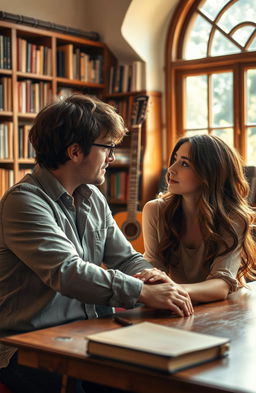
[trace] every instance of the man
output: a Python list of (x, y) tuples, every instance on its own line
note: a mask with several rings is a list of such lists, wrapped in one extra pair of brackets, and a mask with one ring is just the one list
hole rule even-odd
[[(190, 300), (186, 293), (177, 286), (169, 284), (147, 285), (132, 275), (152, 266), (133, 249), (115, 223), (105, 199), (96, 186), (104, 182), (106, 169), (114, 160), (113, 151), (116, 143), (120, 142), (126, 133), (122, 118), (116, 113), (112, 107), (94, 98), (80, 95), (75, 95), (44, 108), (37, 116), (30, 132), (29, 138), (35, 150), (37, 164), (32, 174), (26, 176), (6, 193), (1, 202), (0, 215), (1, 220), (0, 239), (0, 310), (1, 330), (26, 331), (65, 323), (74, 320), (98, 317), (97, 305), (109, 306), (134, 307), (138, 301), (152, 307), (169, 309), (180, 315), (189, 315), (191, 306)], [(0, 351), (0, 379), (9, 384), (8, 375), (19, 369), (14, 356), (9, 366), (7, 366), (15, 351), (2, 345)], [(107, 270), (101, 267), (102, 261), (107, 266)]]

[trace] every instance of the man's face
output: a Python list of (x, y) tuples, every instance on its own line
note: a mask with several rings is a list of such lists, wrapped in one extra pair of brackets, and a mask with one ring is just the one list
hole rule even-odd
[[(78, 174), (80, 178), (82, 184), (90, 184), (99, 185), (104, 183), (105, 179), (106, 168), (107, 168), (109, 164), (113, 162), (115, 158), (113, 152), (110, 156), (110, 149), (106, 147), (92, 145), (90, 152), (87, 156), (82, 159), (80, 163), (77, 167)], [(100, 136), (93, 142), (96, 144), (101, 144), (110, 146), (114, 144), (109, 136)]]

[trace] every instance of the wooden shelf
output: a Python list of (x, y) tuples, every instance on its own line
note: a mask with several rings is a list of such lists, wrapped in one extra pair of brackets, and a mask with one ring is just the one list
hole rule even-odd
[(0, 163), (2, 164), (6, 164), (13, 163), (13, 160), (11, 159), (0, 159)]
[(53, 79), (53, 77), (49, 75), (38, 74), (18, 71), (16, 73), (17, 77), (27, 79), (35, 79), (45, 81), (52, 81)]
[(23, 159), (19, 158), (18, 161), (19, 164), (28, 164), (33, 165), (35, 164), (35, 160), (33, 159)]
[(144, 90), (142, 91), (137, 91), (121, 93), (114, 93), (108, 94), (104, 97), (107, 99), (109, 99), (114, 98), (112, 99), (119, 98), (127, 98), (131, 96), (144, 95), (146, 94), (146, 91)]
[(89, 82), (84, 82), (80, 80), (79, 80), (64, 78), (57, 77), (56, 80), (57, 83), (62, 85), (69, 86), (74, 86), (84, 88), (88, 87), (91, 88), (100, 89), (104, 89), (105, 87), (105, 85), (104, 84), (100, 84)]
[(12, 75), (12, 71), (8, 69), (0, 69), (0, 75)]
[[(4, 147), (0, 147), (1, 156), (6, 156), (6, 149), (14, 159), (0, 159), (0, 170), (6, 170), (5, 182), (0, 185), (0, 197), (6, 189), (6, 178), (10, 177), (15, 183), (21, 178), (26, 170), (34, 165), (34, 158), (20, 158), (25, 145), (24, 154), (28, 155), (27, 148), (29, 127), (36, 116), (36, 112), (57, 96), (59, 90), (68, 88), (72, 90), (90, 93), (101, 96), (105, 95), (109, 68), (115, 58), (104, 43), (66, 34), (8, 22), (0, 21), (1, 34), (9, 38), (4, 41), (9, 44), (6, 68), (12, 65), (12, 69), (0, 68), (1, 88), (3, 92), (1, 99), (6, 100), (7, 96), (4, 91), (8, 93), (8, 102), (4, 101), (3, 107), (12, 109), (12, 111), (0, 111), (0, 126), (4, 131)], [(69, 44), (75, 53), (80, 53), (88, 54), (88, 60), (92, 62), (98, 60), (95, 80), (91, 78), (89, 83), (78, 79), (77, 67), (75, 68), (74, 79), (58, 76), (57, 71), (57, 53), (61, 45)], [(7, 45), (4, 45), (5, 53), (0, 62), (6, 61)], [(71, 51), (71, 56), (69, 63), (73, 65), (73, 56)], [(90, 81), (100, 80), (102, 83), (95, 83)], [(77, 63), (81, 57), (77, 55)], [(12, 169), (12, 173), (6, 172)]]
[(4, 117), (12, 117), (13, 116), (13, 112), (9, 111), (0, 111), (0, 118), (1, 116)]
[[(139, 198), (141, 206), (148, 200), (154, 198), (157, 193), (162, 161), (161, 152), (161, 95), (157, 92), (139, 91), (120, 93), (108, 94), (108, 88), (110, 69), (118, 61), (104, 43), (83, 38), (23, 25), (19, 25), (0, 21), (1, 32), (10, 38), (11, 48), (11, 55), (8, 67), (12, 64), (12, 69), (0, 69), (0, 75), (12, 93), (6, 108), (12, 108), (12, 111), (0, 111), (0, 123), (10, 127), (10, 145), (13, 152), (13, 159), (0, 159), (0, 169), (11, 170), (10, 176), (16, 182), (23, 176), (26, 170), (34, 165), (34, 159), (20, 158), (22, 146), (26, 146), (29, 129), (37, 113), (25, 111), (38, 109), (39, 103), (43, 106), (47, 104), (48, 94), (54, 99), (59, 93), (64, 95), (71, 94), (73, 91), (96, 95), (112, 104), (120, 102), (128, 108), (127, 113), (120, 113), (125, 119), (126, 123), (129, 127), (131, 114), (130, 109), (136, 96), (148, 94), (150, 98), (150, 102), (147, 119), (142, 128), (142, 155), (140, 169), (140, 193)], [(98, 72), (96, 80), (92, 77), (84, 81), (76, 78), (86, 79), (85, 75), (81, 73), (81, 67), (73, 67), (73, 61), (74, 53), (79, 60), (81, 53), (88, 55), (88, 61), (97, 61), (95, 68)], [(122, 181), (128, 182), (129, 163), (117, 160), (109, 167), (108, 174), (121, 172)], [(42, 84), (46, 91), (46, 97), (31, 103), (32, 99), (26, 100), (26, 96), (34, 87), (36, 92), (32, 97), (41, 89)], [(106, 195), (110, 204), (117, 209), (125, 209), (127, 199), (109, 198), (111, 192), (107, 189)], [(119, 147), (126, 150), (130, 150), (130, 140), (128, 135)], [(0, 184), (0, 195), (4, 192), (3, 184)], [(65, 56), (69, 56), (69, 62), (64, 65)], [(109, 187), (108, 175), (104, 188)], [(99, 81), (102, 83), (89, 82), (89, 80)], [(31, 53), (31, 57), (25, 56), (26, 53)], [(30, 156), (26, 151), (25, 156)], [(44, 56), (43, 62), (40, 56)], [(64, 54), (60, 54), (63, 50)]]
[(20, 118), (27, 119), (34, 119), (36, 117), (36, 113), (18, 113), (18, 117)]

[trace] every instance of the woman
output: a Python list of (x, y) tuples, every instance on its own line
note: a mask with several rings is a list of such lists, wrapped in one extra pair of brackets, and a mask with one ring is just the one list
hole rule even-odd
[(252, 237), (252, 232), (255, 214), (248, 204), (247, 199), (249, 188), (244, 176), (241, 162), (236, 152), (232, 149), (218, 137), (206, 135), (181, 138), (177, 143), (171, 155), (167, 176), (168, 190), (158, 198), (146, 204), (143, 211), (143, 228), (145, 248), (145, 258), (153, 264), (156, 268), (164, 270), (167, 274), (156, 269), (143, 271), (135, 276), (146, 282), (153, 283), (158, 280), (167, 281), (174, 281), (185, 289), (193, 302), (206, 302), (225, 299), (229, 293), (233, 292), (240, 286), (245, 284), (245, 278), (255, 279), (254, 261), (255, 251), (255, 244)]

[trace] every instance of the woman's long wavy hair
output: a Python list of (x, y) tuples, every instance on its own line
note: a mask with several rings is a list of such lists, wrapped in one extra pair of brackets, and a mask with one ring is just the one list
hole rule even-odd
[[(244, 175), (241, 160), (237, 153), (218, 137), (207, 135), (198, 135), (190, 137), (181, 138), (177, 143), (171, 155), (169, 166), (174, 163), (175, 154), (182, 144), (188, 141), (191, 145), (190, 159), (195, 170), (201, 180), (201, 194), (198, 212), (200, 229), (205, 243), (205, 263), (210, 265), (216, 257), (224, 255), (235, 250), (239, 242), (237, 230), (238, 226), (243, 229), (241, 248), (241, 264), (238, 273), (238, 280), (242, 283), (242, 278), (255, 279), (255, 265), (256, 249), (253, 237), (253, 231), (255, 219), (255, 212), (248, 204), (247, 199), (249, 191), (249, 186)], [(183, 214), (182, 209), (182, 196), (167, 192), (160, 196), (166, 201), (163, 213), (163, 217), (166, 237), (161, 242), (159, 246), (159, 253), (165, 262), (166, 266), (170, 265), (171, 255), (176, 255), (182, 233)], [(223, 237), (223, 231), (233, 240), (227, 244)], [(167, 172), (167, 183), (169, 177)]]

